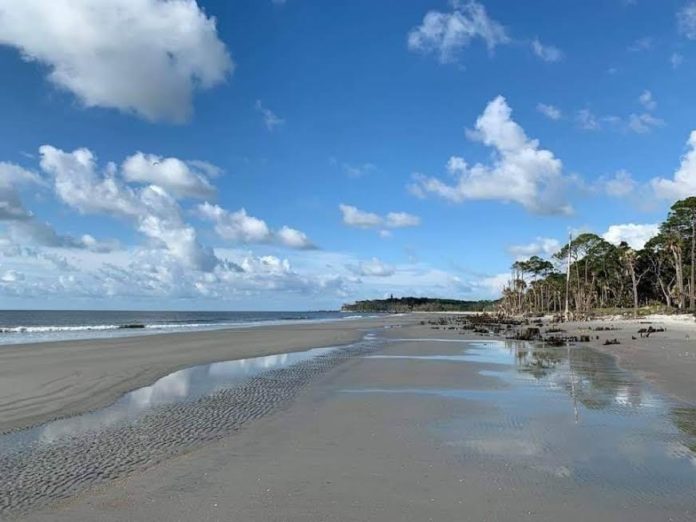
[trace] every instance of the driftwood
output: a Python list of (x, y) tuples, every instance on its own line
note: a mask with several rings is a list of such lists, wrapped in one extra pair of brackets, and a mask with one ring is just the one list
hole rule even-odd
[(642, 328), (638, 330), (638, 334), (639, 333), (641, 338), (643, 337), (648, 338), (653, 333), (663, 332), (666, 330), (663, 328), (654, 328), (650, 326), (646, 329), (647, 328)]

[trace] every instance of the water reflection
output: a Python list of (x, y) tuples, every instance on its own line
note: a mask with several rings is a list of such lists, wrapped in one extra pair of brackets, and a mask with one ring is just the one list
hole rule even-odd
[(143, 416), (163, 406), (196, 399), (236, 385), (265, 371), (282, 368), (329, 353), (335, 348), (319, 348), (305, 351), (229, 361), (191, 367), (170, 374), (145, 387), (134, 390), (126, 394), (112, 405), (97, 411), (69, 418), (56, 420), (35, 428), (5, 435), (0, 437), (0, 451), (10, 449), (15, 451), (28, 444), (39, 443), (54, 443), (64, 439), (78, 437), (87, 433), (126, 423), (134, 422)]
[[(643, 382), (618, 367), (612, 357), (583, 346), (555, 347), (512, 341), (489, 342), (463, 345), (461, 353), (414, 355), (389, 354), (368, 357), (397, 362), (401, 359), (426, 362), (485, 363), (479, 374), (505, 380), (507, 387), (484, 390), (460, 388), (444, 389), (438, 387), (368, 388), (345, 390), (353, 393), (406, 394), (412, 396), (472, 400), (489, 406), (488, 413), (478, 413), (445, 421), (437, 430), (445, 439), (445, 444), (469, 456), (484, 456), (489, 459), (500, 459), (501, 465), (533, 469), (545, 475), (603, 486), (628, 493), (649, 496), (678, 491), (682, 494), (693, 490), (696, 467), (696, 408), (679, 406), (655, 393)], [(436, 383), (437, 370), (433, 367), (433, 378)]]

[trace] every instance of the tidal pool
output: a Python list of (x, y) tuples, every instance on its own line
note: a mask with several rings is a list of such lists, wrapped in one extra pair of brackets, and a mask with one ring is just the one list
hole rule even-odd
[(90, 413), (53, 421), (30, 429), (0, 435), (0, 518), (25, 513), (76, 494), (90, 487), (149, 467), (161, 461), (237, 431), (246, 423), (271, 413), (289, 402), (313, 377), (334, 367), (346, 359), (367, 353), (375, 348), (374, 339), (369, 338), (349, 346), (324, 348), (196, 366), (172, 373), (150, 385), (128, 393), (112, 405)]
[(449, 349), (442, 354), (432, 353), (434, 344), (429, 344), (427, 353), (415, 355), (410, 347), (407, 355), (398, 353), (398, 341), (382, 354), (364, 356), (365, 361), (391, 361), (395, 364), (419, 364), (419, 376), (431, 371), (434, 384), (441, 363), (482, 365), (478, 374), (505, 381), (506, 386), (487, 389), (447, 388), (440, 386), (367, 387), (344, 389), (344, 393), (401, 396), (403, 400), (418, 400), (473, 401), (479, 406), (463, 414), (435, 420), (428, 431), (463, 464), (479, 466), (506, 487), (525, 487), (531, 483), (547, 489), (539, 495), (562, 495), (571, 492), (577, 498), (584, 496), (605, 506), (621, 504), (661, 506), (692, 517), (696, 512), (696, 408), (677, 403), (654, 392), (649, 385), (618, 367), (613, 358), (580, 345), (560, 348), (518, 342), (487, 341), (463, 344), (459, 353)]
[(113, 404), (102, 409), (76, 416), (52, 421), (34, 428), (0, 436), (0, 451), (16, 450), (27, 444), (38, 443), (55, 443), (78, 436), (135, 421), (158, 408), (182, 402), (191, 401), (237, 385), (264, 372), (288, 367), (332, 352), (337, 348), (327, 347), (295, 352), (220, 362), (190, 367), (169, 374), (157, 380), (151, 385), (128, 392)]

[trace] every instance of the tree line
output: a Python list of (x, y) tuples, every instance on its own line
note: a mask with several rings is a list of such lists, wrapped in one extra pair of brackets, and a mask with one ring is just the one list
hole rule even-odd
[(641, 306), (660, 305), (676, 311), (696, 311), (696, 197), (690, 197), (676, 202), (671, 208), (666, 219), (659, 227), (659, 233), (648, 241), (642, 249), (636, 250), (624, 242), (617, 246), (592, 233), (583, 233), (572, 239), (549, 259), (536, 256), (513, 263), (511, 280), (504, 290), (500, 307), (507, 313), (554, 313), (582, 317), (599, 308), (631, 308), (637, 313)]
[(487, 310), (491, 311), (495, 310), (496, 302), (487, 300), (473, 301), (420, 297), (406, 297), (396, 298), (392, 296), (386, 299), (363, 300), (348, 304), (342, 305), (342, 311), (349, 312), (374, 312), (387, 313), (421, 311), (477, 311), (481, 312)]

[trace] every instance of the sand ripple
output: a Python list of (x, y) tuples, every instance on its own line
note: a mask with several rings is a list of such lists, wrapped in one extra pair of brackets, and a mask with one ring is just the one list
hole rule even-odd
[(284, 368), (272, 370), (252, 378), (231, 389), (226, 389), (194, 401), (168, 405), (157, 409), (133, 423), (121, 425), (51, 444), (37, 444), (0, 456), (0, 517), (11, 517), (44, 507), (58, 500), (68, 498), (94, 486), (152, 466), (163, 460), (191, 450), (207, 442), (214, 441), (231, 434), (252, 421), (286, 406), (312, 378), (331, 369), (349, 358), (367, 353), (376, 347), (374, 343), (366, 342), (341, 348), (331, 353)]

